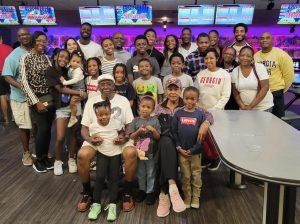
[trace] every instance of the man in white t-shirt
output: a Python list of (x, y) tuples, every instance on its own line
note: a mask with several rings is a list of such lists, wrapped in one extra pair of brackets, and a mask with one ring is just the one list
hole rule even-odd
[(248, 31), (248, 27), (246, 24), (242, 23), (239, 23), (234, 26), (233, 31), (235, 39), (234, 43), (233, 43), (229, 46), (232, 47), (236, 50), (236, 62), (238, 62), (238, 58), (240, 50), (245, 46), (248, 46), (252, 48), (255, 53), (256, 51), (256, 49), (249, 44), (246, 40), (246, 38)]
[(191, 53), (196, 50), (197, 50), (198, 47), (196, 43), (192, 42), (191, 43), (192, 36), (192, 32), (190, 28), (186, 27), (185, 26), (182, 30), (181, 35), (182, 44), (179, 47), (178, 52), (182, 54), (185, 59), (190, 53)]
[[(129, 101), (124, 97), (114, 93), (115, 85), (113, 76), (108, 74), (104, 74), (99, 77), (99, 83), (98, 87), (102, 96), (91, 97), (86, 103), (81, 123), (82, 125), (81, 134), (84, 140), (85, 140), (81, 148), (78, 153), (77, 159), (78, 171), (83, 187), (83, 197), (77, 206), (79, 211), (86, 211), (89, 207), (92, 200), (92, 193), (90, 181), (90, 163), (95, 156), (97, 151), (96, 148), (101, 142), (98, 137), (94, 137), (90, 136), (88, 127), (98, 121), (94, 111), (94, 104), (109, 98), (111, 104), (112, 114), (111, 118), (117, 123), (122, 126), (125, 130), (133, 120), (133, 116)], [(123, 205), (123, 211), (131, 211), (134, 207), (131, 191), (134, 186), (133, 182), (135, 178), (137, 163), (137, 156), (136, 149), (133, 144), (132, 140), (127, 141), (127, 137), (123, 135), (119, 135), (115, 140), (115, 144), (122, 146), (122, 154), (125, 166), (125, 179)]]
[(88, 23), (84, 23), (81, 25), (80, 32), (80, 39), (77, 41), (81, 49), (84, 54), (86, 60), (89, 58), (94, 57), (98, 57), (103, 55), (102, 47), (98, 44), (91, 40), (92, 25)]

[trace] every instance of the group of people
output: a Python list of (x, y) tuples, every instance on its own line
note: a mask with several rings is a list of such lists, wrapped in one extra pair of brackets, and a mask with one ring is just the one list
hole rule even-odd
[[(156, 33), (154, 29), (148, 29), (134, 40), (135, 51), (132, 56), (124, 48), (124, 35), (120, 32), (115, 32), (112, 38), (104, 38), (99, 45), (91, 40), (92, 25), (85, 23), (80, 27), (80, 39), (67, 38), (63, 49), (57, 49), (50, 59), (44, 52), (47, 42), (47, 35), (39, 30), (31, 35), (27, 28), (18, 29), (19, 47), (7, 53), (2, 72), (1, 79), (10, 84), (10, 103), (15, 122), (18, 126), (23, 150), (22, 161), (24, 165), (33, 167), (36, 172), (43, 173), (54, 168), (54, 175), (63, 175), (62, 150), (65, 144), (66, 130), (70, 131), (68, 167), (70, 173), (78, 172), (83, 187), (82, 198), (76, 207), (80, 212), (89, 210), (88, 219), (96, 220), (101, 211), (101, 192), (108, 180), (109, 199), (107, 220), (112, 221), (117, 219), (116, 206), (121, 169), (124, 176), (122, 210), (131, 211), (136, 203), (146, 200), (146, 204), (151, 205), (159, 198), (157, 214), (160, 218), (169, 215), (171, 205), (175, 212), (181, 212), (188, 208), (200, 208), (201, 178), (202, 167), (212, 171), (218, 169), (220, 162), (218, 154), (214, 152), (214, 156), (209, 156), (202, 152), (214, 150), (205, 135), (214, 118), (207, 110), (258, 110), (271, 112), (280, 117), (284, 116), (284, 93), (292, 83), (294, 76), (292, 59), (287, 53), (273, 46), (273, 36), (265, 31), (260, 38), (261, 50), (257, 51), (246, 42), (248, 27), (242, 23), (235, 25), (233, 30), (235, 41), (231, 46), (218, 46), (219, 34), (217, 30), (199, 34), (196, 39), (196, 43), (191, 42), (193, 32), (187, 27), (182, 29), (180, 44), (177, 35), (166, 35), (163, 53), (155, 49)], [(51, 139), (51, 127), (55, 119), (56, 133), (54, 146), (55, 158), (54, 162), (47, 157)], [(34, 130), (36, 158), (33, 160), (29, 150), (30, 129)], [(90, 164), (96, 157), (96, 181), (93, 189), (90, 180)], [(80, 127), (81, 120), (82, 145), (77, 153), (78, 138), (76, 134)], [(178, 182), (181, 182), (183, 195), (179, 195)], [(178, 164), (181, 172), (181, 181), (178, 178)], [(138, 191), (135, 191), (137, 178)]]

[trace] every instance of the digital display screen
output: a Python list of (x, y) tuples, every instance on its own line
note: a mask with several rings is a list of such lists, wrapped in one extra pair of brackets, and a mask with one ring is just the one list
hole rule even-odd
[(279, 16), (277, 25), (278, 24), (300, 24), (300, 4), (282, 4), (281, 7)]
[(225, 4), (221, 5), (217, 5), (216, 14), (215, 24), (222, 25), (233, 25), (238, 23), (251, 24), (252, 24), (253, 17), (255, 6), (254, 4)]
[(294, 77), (293, 84), (300, 84), (300, 73), (295, 73)]
[(82, 6), (80, 7), (79, 8), (80, 17), (81, 21), (81, 24), (85, 23), (89, 23), (92, 25), (116, 25), (115, 11), (114, 6)]
[(209, 25), (214, 24), (215, 10), (215, 5), (179, 5), (178, 8), (178, 25)]
[(18, 17), (16, 12), (16, 8), (13, 6), (0, 6), (0, 25), (19, 25), (19, 22)]
[(19, 6), (22, 22), (23, 25), (56, 25), (56, 19), (54, 11), (54, 8), (50, 6)]
[(152, 6), (148, 5), (124, 5), (122, 6), (116, 6), (117, 21), (118, 25), (152, 25)]

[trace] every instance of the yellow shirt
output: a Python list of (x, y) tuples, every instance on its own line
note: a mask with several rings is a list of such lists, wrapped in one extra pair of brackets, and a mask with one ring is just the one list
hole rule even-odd
[(282, 90), (283, 88), (284, 92), (286, 92), (292, 83), (294, 79), (294, 71), (292, 58), (285, 52), (279, 48), (273, 47), (271, 51), (267, 53), (263, 53), (261, 50), (257, 52), (254, 56), (255, 62), (262, 63), (266, 68), (270, 77), (269, 78), (269, 83), (270, 89), (273, 93), (273, 91)]

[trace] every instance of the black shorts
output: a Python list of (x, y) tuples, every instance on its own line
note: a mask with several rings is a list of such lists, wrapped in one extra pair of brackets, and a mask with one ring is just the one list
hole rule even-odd
[(10, 86), (5, 80), (4, 76), (3, 75), (2, 77), (0, 73), (0, 97), (2, 95), (6, 95), (10, 93)]

